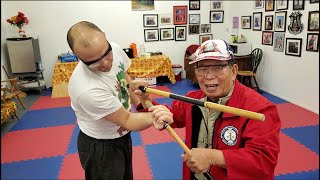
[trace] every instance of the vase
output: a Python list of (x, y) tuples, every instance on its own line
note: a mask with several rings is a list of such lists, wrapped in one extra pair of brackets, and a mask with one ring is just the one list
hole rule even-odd
[(18, 32), (20, 37), (26, 37), (25, 31), (23, 31), (22, 26), (18, 26), (19, 30)]

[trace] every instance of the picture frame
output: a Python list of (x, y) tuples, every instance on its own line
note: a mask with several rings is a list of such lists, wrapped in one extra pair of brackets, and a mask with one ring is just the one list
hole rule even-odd
[(289, 0), (276, 0), (276, 8), (277, 12), (279, 10), (287, 10), (288, 8), (288, 6)]
[(224, 11), (210, 11), (210, 16), (209, 20), (210, 18), (210, 23), (223, 23), (224, 17)]
[(257, 12), (253, 13), (253, 31), (261, 31), (262, 29), (262, 12)]
[(262, 44), (264, 45), (268, 45), (272, 46), (273, 44), (273, 33), (275, 32), (269, 31), (263, 31), (262, 34)]
[(143, 26), (146, 27), (158, 27), (158, 15), (156, 14), (143, 14)]
[(264, 8), (264, 4), (263, 0), (255, 0), (254, 3), (254, 9), (260, 9)]
[(200, 29), (201, 29), (201, 33), (211, 33), (211, 24), (201, 24)]
[(272, 11), (274, 11), (274, 4), (275, 0), (265, 0), (265, 12)]
[(319, 31), (319, 11), (309, 11), (308, 20), (308, 31)]
[(173, 40), (174, 40), (174, 36), (175, 38), (174, 34), (175, 30), (174, 32), (174, 28), (160, 28), (160, 41)]
[(315, 3), (319, 3), (319, 0), (309, 0), (310, 5), (311, 4)]
[(277, 32), (286, 32), (286, 23), (287, 11), (278, 11), (280, 12), (275, 12), (275, 16), (274, 31)]
[(286, 38), (286, 42), (285, 53), (287, 55), (301, 57), (302, 38)]
[(173, 13), (174, 21), (174, 25), (180, 25), (187, 24), (188, 21), (187, 20), (188, 9), (187, 6), (173, 6)]
[(251, 16), (241, 16), (241, 25), (242, 29), (251, 29)]
[(198, 24), (196, 25), (188, 25), (189, 27), (189, 35), (200, 34), (200, 25)]
[(284, 48), (285, 34), (286, 33), (274, 33), (274, 38), (273, 36), (274, 41), (273, 50), (279, 52), (283, 52)]
[(305, 2), (305, 0), (293, 0), (293, 10), (304, 10)]
[(173, 24), (172, 13), (168, 13), (164, 14), (159, 14), (159, 26), (171, 25)]
[(189, 10), (200, 10), (200, 0), (189, 0)]
[(223, 5), (222, 0), (210, 0), (210, 10), (212, 11), (223, 10)]
[(132, 11), (150, 11), (155, 9), (154, 4), (154, 0), (148, 0), (150, 1), (144, 0), (131, 0), (131, 5)]
[(307, 33), (306, 51), (317, 52), (319, 51), (319, 34), (317, 33)]
[(158, 41), (159, 41), (159, 29), (144, 29), (144, 38), (145, 42)]
[(266, 15), (265, 18), (265, 30), (273, 30), (273, 15)]
[(200, 14), (189, 14), (189, 24), (200, 24)]
[(200, 45), (206, 41), (209, 40), (213, 39), (213, 38), (212, 34), (202, 34), (204, 35), (199, 35), (199, 45)]
[(239, 17), (238, 16), (234, 16), (232, 19), (232, 28), (236, 30), (240, 29), (239, 28)]
[(175, 41), (186, 41), (187, 37), (186, 39), (187, 35), (187, 26), (175, 26)]

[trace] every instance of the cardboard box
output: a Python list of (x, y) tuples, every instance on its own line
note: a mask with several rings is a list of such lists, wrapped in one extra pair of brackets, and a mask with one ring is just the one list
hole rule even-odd
[(153, 78), (135, 78), (135, 80), (144, 80), (148, 82), (148, 85), (156, 85), (157, 81), (156, 83), (156, 77), (151, 77)]

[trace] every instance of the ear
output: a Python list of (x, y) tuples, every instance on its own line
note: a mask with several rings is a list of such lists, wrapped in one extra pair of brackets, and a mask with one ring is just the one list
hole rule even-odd
[(235, 80), (237, 76), (238, 70), (239, 68), (237, 64), (233, 64), (232, 69), (232, 80)]

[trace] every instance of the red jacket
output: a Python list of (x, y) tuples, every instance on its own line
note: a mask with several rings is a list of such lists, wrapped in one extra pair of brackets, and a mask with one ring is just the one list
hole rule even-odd
[[(274, 171), (277, 164), (278, 154), (280, 150), (279, 138), (279, 134), (281, 123), (276, 106), (255, 91), (241, 84), (236, 79), (235, 87), (231, 96), (226, 105), (233, 107), (261, 113), (265, 115), (265, 121), (252, 120), (232, 114), (225, 113), (221, 113), (219, 118), (215, 121), (213, 137), (213, 148), (222, 150), (226, 163), (226, 169), (215, 166), (211, 166), (210, 173), (215, 180), (229, 179), (233, 179), (237, 180), (242, 179), (274, 179)], [(170, 109), (173, 114), (174, 122), (171, 127), (186, 127), (186, 136), (185, 143), (190, 148), (196, 148), (202, 114), (200, 108), (196, 105), (185, 102), (174, 100)], [(205, 94), (200, 90), (189, 92), (186, 96), (197, 99), (205, 98)], [(190, 180), (192, 173), (184, 162), (183, 169), (183, 180)], [(229, 141), (223, 136), (227, 129), (235, 133), (237, 138)]]

